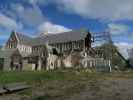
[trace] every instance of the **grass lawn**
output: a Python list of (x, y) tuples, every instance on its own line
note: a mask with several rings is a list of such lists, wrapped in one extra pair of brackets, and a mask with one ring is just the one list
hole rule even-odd
[(133, 78), (133, 71), (127, 72), (121, 72), (105, 73), (89, 72), (87, 72), (83, 71), (83, 70), (79, 72), (77, 71), (72, 71), (66, 70), (68, 71), (53, 71), (49, 72), (43, 71), (34, 71), (36, 72), (32, 71), (16, 72), (0, 72), (0, 82), (1, 84), (5, 83), (20, 82), (24, 82), (31, 83), (36, 82), (56, 80), (61, 80), (59, 81), (68, 80), (79, 80), (84, 78), (91, 79), (89, 80), (94, 79), (99, 79), (116, 78)]
[[(77, 96), (84, 96), (86, 93), (90, 93), (86, 95), (91, 95), (88, 97), (94, 96), (92, 95), (101, 96), (103, 92), (108, 93), (105, 95), (110, 95), (110, 93), (114, 93), (109, 90), (114, 89), (115, 88), (110, 86), (116, 86), (115, 81), (115, 80), (119, 81), (117, 82), (116, 83), (121, 82), (119, 83), (128, 82), (131, 78), (133, 84), (133, 80), (132, 80), (133, 76), (133, 71), (127, 72), (121, 72), (103, 73), (90, 72), (80, 71), (81, 72), (68, 70), (66, 71), (54, 71), (48, 72), (44, 71), (32, 72), (0, 72), (0, 84), (10, 83), (15, 82), (26, 82), (26, 83), (31, 85), (32, 87), (31, 89), (16, 93), (16, 95), (27, 96), (31, 97), (33, 100), (76, 100), (85, 100), (82, 98)], [(128, 83), (125, 83), (124, 86), (128, 85), (127, 86), (128, 89), (129, 87)], [(124, 87), (121, 85), (120, 85), (121, 86), (120, 88)], [(108, 90), (108, 87), (109, 88), (111, 89)], [(95, 99), (93, 100), (97, 100), (99, 99)], [(91, 92), (92, 92), (92, 94), (90, 94)], [(92, 91), (90, 92), (87, 91)]]

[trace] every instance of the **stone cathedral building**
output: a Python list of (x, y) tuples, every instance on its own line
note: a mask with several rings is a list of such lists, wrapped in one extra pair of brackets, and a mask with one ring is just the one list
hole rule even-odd
[[(91, 66), (95, 66), (96, 62), (94, 58), (91, 57), (92, 54), (95, 53), (92, 49), (91, 46), (92, 41), (93, 43), (93, 37), (92, 39), (91, 33), (85, 30), (76, 30), (74, 31), (67, 32), (56, 34), (44, 34), (38, 37), (34, 38), (29, 37), (23, 34), (13, 31), (10, 36), (4, 47), (3, 46), (2, 54), (7, 54), (7, 52), (11, 52), (9, 57), (1, 57), (0, 55), (0, 60), (3, 60), (3, 64), (1, 64), (1, 69), (10, 70), (22, 70), (29, 64), (33, 65), (32, 66), (32, 70), (47, 70), (59, 68), (64, 68), (79, 67), (83, 66), (84, 67)], [(85, 56), (90, 57), (89, 61), (91, 61), (91, 63), (87, 60), (83, 58), (87, 57)], [(106, 60), (104, 64), (108, 64), (108, 66), (110, 62)], [(6, 66), (4, 66), (5, 64), (6, 62)]]

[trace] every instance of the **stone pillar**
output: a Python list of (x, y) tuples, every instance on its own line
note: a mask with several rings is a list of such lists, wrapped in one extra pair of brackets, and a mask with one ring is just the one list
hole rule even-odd
[(64, 52), (64, 43), (62, 43), (62, 52)]
[(49, 70), (50, 63), (49, 58), (50, 54), (49, 54), (46, 61), (47, 61), (46, 68), (46, 70)]
[(32, 64), (32, 71), (34, 71), (36, 66), (36, 64)]
[(109, 69), (111, 73), (112, 70), (111, 65), (111, 61), (109, 59), (108, 64), (109, 62)]
[(92, 65), (93, 61), (91, 59), (90, 62), (90, 67), (93, 67), (93, 63)]
[(40, 57), (38, 60), (38, 70), (40, 71), (42, 67), (42, 61)]

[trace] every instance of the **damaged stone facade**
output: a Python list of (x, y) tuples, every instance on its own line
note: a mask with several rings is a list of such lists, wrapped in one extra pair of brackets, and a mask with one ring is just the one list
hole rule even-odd
[[(48, 34), (40, 37), (32, 38), (31, 38), (20, 33), (14, 32), (13, 31), (5, 46), (4, 45), (4, 49), (18, 49), (22, 57), (22, 63), (25, 67), (26, 65), (27, 64), (31, 64), (32, 66), (32, 70), (50, 70), (66, 68), (92, 68), (92, 67), (97, 69), (97, 66), (101, 65), (102, 66), (108, 66), (108, 68), (110, 68), (110, 61), (108, 60), (104, 60), (102, 57), (98, 56), (96, 58), (96, 53), (91, 46), (92, 41), (93, 42), (92, 38), (91, 33), (85, 30), (75, 30), (77, 31), (73, 31), (56, 34)], [(111, 69), (108, 70), (112, 71), (111, 70)], [(24, 63), (25, 62), (26, 62), (28, 63)]]

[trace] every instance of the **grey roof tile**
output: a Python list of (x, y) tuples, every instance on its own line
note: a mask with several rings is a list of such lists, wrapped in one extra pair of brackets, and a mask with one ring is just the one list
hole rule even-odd
[(35, 41), (34, 45), (39, 45), (43, 44), (47, 42), (50, 44), (55, 43), (60, 43), (72, 41), (84, 40), (84, 39), (88, 33), (86, 30), (75, 30), (77, 31), (63, 32), (65, 33), (54, 34), (50, 34), (35, 38), (34, 39), (34, 43)]
[(35, 38), (31, 38), (20, 33), (16, 33), (17, 36), (21, 44), (29, 45), (32, 46), (39, 45), (43, 45), (47, 43), (48, 42), (50, 44), (57, 43), (61, 43), (65, 42), (74, 41), (83, 40), (86, 36), (88, 33), (88, 31), (83, 29), (79, 29), (81, 30), (76, 30), (62, 33), (54, 34), (49, 34), (39, 37)]

